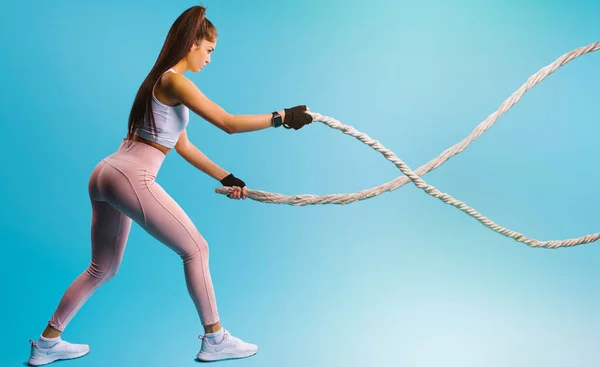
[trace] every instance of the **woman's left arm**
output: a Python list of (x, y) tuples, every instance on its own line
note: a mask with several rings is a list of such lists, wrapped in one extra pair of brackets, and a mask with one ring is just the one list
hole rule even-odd
[(194, 145), (188, 139), (186, 130), (184, 129), (179, 138), (175, 146), (175, 150), (188, 162), (203, 172), (219, 181), (229, 175), (229, 173), (213, 162), (206, 156)]

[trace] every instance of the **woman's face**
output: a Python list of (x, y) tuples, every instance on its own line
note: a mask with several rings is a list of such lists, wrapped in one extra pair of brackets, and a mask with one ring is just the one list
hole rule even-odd
[(210, 55), (214, 50), (216, 46), (216, 42), (211, 42), (204, 39), (203, 40), (195, 42), (187, 56), (188, 69), (193, 72), (198, 72), (206, 66), (206, 64), (210, 63)]

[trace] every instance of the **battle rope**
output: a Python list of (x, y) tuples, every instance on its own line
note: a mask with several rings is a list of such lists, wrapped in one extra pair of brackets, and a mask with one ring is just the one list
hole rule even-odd
[[(468, 145), (480, 136), (494, 124), (498, 118), (506, 112), (521, 99), (524, 94), (560, 67), (580, 56), (600, 49), (600, 42), (596, 42), (589, 45), (577, 48), (563, 55), (551, 64), (541, 69), (532, 76), (493, 113), (477, 126), (469, 136), (450, 148), (446, 150), (426, 164), (413, 171), (391, 151), (384, 147), (377, 141), (349, 126), (345, 125), (334, 119), (314, 112), (309, 112), (313, 117), (313, 121), (319, 121), (332, 128), (354, 137), (381, 153), (385, 158), (393, 163), (404, 175), (379, 186), (349, 194), (330, 194), (321, 196), (309, 194), (304, 194), (289, 196), (257, 190), (247, 189), (247, 197), (257, 201), (298, 206), (321, 204), (347, 204), (359, 200), (367, 199), (398, 188), (411, 181), (419, 188), (448, 204), (453, 206), (468, 214), (496, 232), (532, 247), (556, 248), (563, 247), (569, 247), (597, 241), (600, 237), (600, 232), (573, 239), (541, 241), (527, 237), (522, 234), (500, 226), (464, 203), (428, 184), (419, 177), (438, 167), (455, 155), (465, 150)], [(229, 187), (218, 187), (215, 192), (227, 195), (233, 190)]]

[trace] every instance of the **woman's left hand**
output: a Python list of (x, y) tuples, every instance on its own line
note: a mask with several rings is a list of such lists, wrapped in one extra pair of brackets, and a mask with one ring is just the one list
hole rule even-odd
[(220, 181), (223, 186), (233, 187), (233, 191), (227, 196), (233, 199), (241, 199), (239, 198), (246, 199), (246, 191), (247, 191), (245, 182), (236, 177), (231, 173)]
[(245, 199), (246, 197), (246, 192), (247, 190), (245, 186), (242, 188), (238, 187), (234, 187), (233, 191), (228, 195), (229, 198), (234, 199)]

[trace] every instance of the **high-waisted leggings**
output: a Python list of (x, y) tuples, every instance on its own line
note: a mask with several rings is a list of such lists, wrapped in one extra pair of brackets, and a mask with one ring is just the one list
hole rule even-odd
[(92, 209), (91, 232), (92, 259), (89, 267), (78, 276), (66, 290), (49, 322), (53, 328), (62, 331), (95, 290), (115, 275), (120, 266), (133, 220), (155, 238), (175, 251), (183, 261), (183, 268), (188, 291), (197, 309), (202, 325), (212, 325), (219, 321), (214, 291), (209, 269), (209, 253), (208, 244), (184, 211), (155, 180), (165, 156), (161, 151), (144, 143), (123, 139), (118, 150), (99, 162), (92, 172), (88, 186)]

